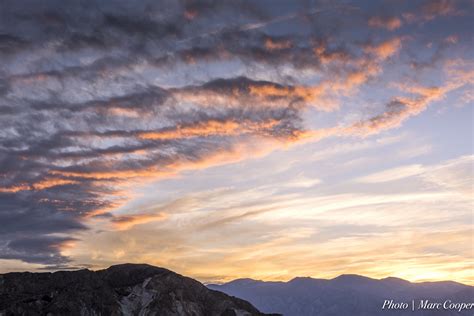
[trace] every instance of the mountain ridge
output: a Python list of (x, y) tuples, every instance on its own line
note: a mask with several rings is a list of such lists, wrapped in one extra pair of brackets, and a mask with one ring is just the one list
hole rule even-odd
[(13, 272), (0, 275), (0, 315), (4, 316), (17, 315), (27, 316), (41, 315), (52, 316), (61, 315), (86, 316), (109, 315), (113, 316), (126, 315), (172, 316), (176, 315), (211, 316), (261, 316), (265, 315), (249, 303), (241, 299), (229, 296), (219, 291), (209, 289), (196, 280), (181, 275), (167, 269), (144, 264), (119, 264), (105, 269), (94, 271), (84, 269), (73, 271), (62, 271), (37, 273), (29, 272)]
[(381, 310), (385, 300), (392, 300), (396, 302), (408, 302), (410, 307), (411, 302), (418, 304), (423, 300), (442, 303), (446, 300), (470, 303), (474, 302), (474, 287), (454, 281), (412, 282), (403, 279), (392, 277), (376, 279), (354, 274), (344, 274), (331, 279), (320, 279), (309, 277), (296, 277), (285, 282), (264, 281), (251, 279), (235, 280), (219, 285), (209, 283), (208, 287), (248, 301), (264, 312), (278, 312), (286, 316), (303, 316), (316, 315), (320, 316), (355, 315), (367, 316), (388, 314), (393, 315), (472, 315), (474, 308), (459, 313), (452, 310), (439, 310), (435, 311), (422, 309), (416, 310)]
[(292, 278), (287, 281), (279, 280), (265, 280), (249, 278), (239, 278), (228, 281), (227, 282), (217, 283), (214, 282), (206, 283), (206, 285), (225, 285), (239, 281), (253, 282), (272, 283), (287, 283), (291, 282), (295, 280), (304, 279), (324, 281), (329, 281), (337, 279), (344, 278), (348, 276), (353, 276), (372, 280), (379, 281), (399, 281), (403, 283), (418, 284), (448, 284), (459, 285), (463, 286), (474, 287), (474, 285), (471, 285), (451, 280), (427, 281), (410, 281), (402, 278), (396, 277), (391, 276), (378, 279), (357, 274), (342, 274), (333, 278), (318, 278), (307, 276), (297, 276)]

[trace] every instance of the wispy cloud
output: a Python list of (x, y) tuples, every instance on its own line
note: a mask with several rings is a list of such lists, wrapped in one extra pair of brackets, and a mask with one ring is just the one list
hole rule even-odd
[(127, 230), (134, 226), (147, 223), (163, 220), (167, 217), (163, 214), (157, 213), (159, 214), (136, 214), (128, 215), (114, 216), (111, 221), (116, 229), (121, 230)]
[(421, 179), (444, 189), (457, 191), (468, 196), (472, 196), (472, 181), (474, 177), (472, 166), (474, 158), (473, 156), (463, 156), (443, 163), (438, 165), (428, 165), (426, 166), (417, 164), (398, 167), (386, 170), (358, 178), (356, 181), (363, 183), (373, 183), (373, 184), (400, 180), (411, 177), (420, 177)]
[(359, 178), (357, 181), (367, 183), (377, 183), (393, 181), (403, 179), (409, 177), (418, 175), (424, 172), (426, 170), (420, 165), (411, 165), (407, 166), (404, 166), (391, 169)]

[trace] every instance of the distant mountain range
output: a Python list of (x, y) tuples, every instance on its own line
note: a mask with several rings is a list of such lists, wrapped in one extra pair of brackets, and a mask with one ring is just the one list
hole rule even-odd
[[(299, 277), (287, 282), (267, 282), (250, 279), (240, 279), (221, 285), (211, 284), (207, 287), (248, 301), (264, 313), (281, 313), (285, 316), (343, 316), (347, 315), (356, 316), (403, 315), (430, 315), (434, 316), (455, 315), (474, 315), (474, 287), (450, 281), (442, 282), (434, 282), (412, 283), (402, 279), (394, 278), (387, 278), (379, 280), (356, 275), (343, 275), (330, 280)], [(459, 312), (460, 307), (464, 307), (463, 311)], [(472, 303), (463, 305), (455, 303)]]
[(52, 273), (11, 273), (0, 275), (0, 316), (20, 315), (25, 316), (63, 316), (67, 315), (90, 316), (138, 315), (163, 316), (185, 315), (202, 316), (257, 316), (264, 315), (249, 303), (243, 300), (207, 288), (198, 281), (180, 275), (166, 269), (146, 265), (125, 264), (113, 266), (107, 269), (94, 272), (89, 270), (69, 271), (63, 271)]

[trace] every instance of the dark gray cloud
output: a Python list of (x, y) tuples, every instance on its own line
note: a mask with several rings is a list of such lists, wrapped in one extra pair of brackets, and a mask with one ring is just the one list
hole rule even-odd
[(59, 252), (60, 248), (65, 246), (64, 245), (68, 242), (76, 241), (72, 238), (58, 237), (47, 236), (49, 237), (30, 238), (30, 237), (15, 239), (7, 244), (7, 249), (2, 253), (0, 258), (5, 259), (20, 259), (26, 262), (33, 263), (46, 263), (55, 265), (68, 263), (70, 261), (65, 257), (60, 255)]

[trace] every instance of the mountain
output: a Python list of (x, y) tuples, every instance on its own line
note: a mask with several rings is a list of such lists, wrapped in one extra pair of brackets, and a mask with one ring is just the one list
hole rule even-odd
[[(444, 282), (435, 282), (413, 283), (397, 278), (387, 278), (379, 280), (356, 275), (342, 275), (330, 280), (305, 277), (295, 278), (287, 282), (267, 282), (248, 279), (238, 279), (222, 285), (211, 284), (207, 287), (248, 301), (262, 311), (269, 313), (281, 313), (285, 316), (304, 316), (308, 315), (329, 316), (349, 315), (354, 316), (397, 315), (434, 315), (438, 316), (451, 315), (474, 315), (474, 287), (450, 281)], [(455, 310), (456, 305), (449, 306), (449, 301), (445, 310), (443, 303), (448, 300), (456, 303), (471, 303), (470, 308), (459, 312)], [(393, 309), (396, 305), (390, 304), (390, 299), (394, 303), (407, 303), (407, 309)], [(427, 309), (436, 308), (428, 303), (441, 303), (438, 309)], [(383, 304), (387, 301), (386, 308), (382, 309)], [(412, 308), (412, 299), (414, 304), (414, 312)], [(386, 309), (391, 305), (392, 309)]]
[(142, 264), (124, 264), (112, 266), (106, 270), (92, 271), (88, 270), (68, 271), (62, 271), (51, 273), (9, 273), (0, 275), (0, 316), (21, 315), (30, 316), (39, 315), (52, 316), (61, 315), (100, 316), (130, 315), (171, 316), (175, 315), (212, 316), (251, 316), (264, 315), (249, 303), (243, 300), (207, 288), (198, 281), (180, 275), (166, 269)]

